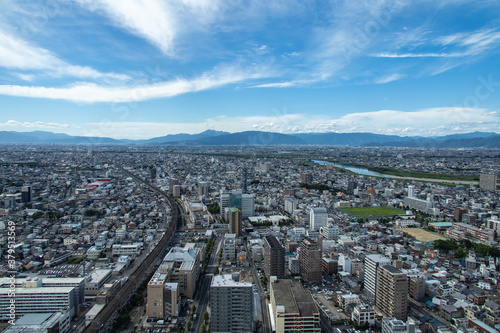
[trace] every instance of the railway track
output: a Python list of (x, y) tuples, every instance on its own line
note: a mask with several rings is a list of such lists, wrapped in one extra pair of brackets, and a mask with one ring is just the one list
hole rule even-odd
[(172, 218), (166, 229), (165, 233), (155, 248), (137, 268), (117, 294), (101, 311), (92, 322), (92, 323), (85, 328), (84, 333), (106, 332), (111, 325), (109, 321), (113, 318), (113, 314), (118, 313), (128, 302), (130, 298), (148, 275), (148, 271), (155, 266), (154, 263), (159, 256), (163, 256), (168, 242), (175, 231), (180, 216), (177, 204), (167, 193), (157, 188), (148, 182), (120, 166), (119, 167), (123, 172), (134, 179), (135, 181), (144, 185), (163, 196), (168, 201), (172, 214)]

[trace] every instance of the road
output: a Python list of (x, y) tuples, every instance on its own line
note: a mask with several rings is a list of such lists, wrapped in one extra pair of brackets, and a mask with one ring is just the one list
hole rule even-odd
[[(265, 333), (272, 333), (272, 326), (271, 326), (269, 310), (267, 304), (267, 296), (264, 291), (258, 275), (254, 264), (252, 262), (252, 273), (259, 295), (261, 303), (263, 321), (262, 332)], [(246, 253), (250, 253), (247, 246), (247, 244), (245, 241), (245, 247)]]
[(216, 239), (214, 245), (212, 254), (208, 263), (206, 273), (201, 286), (200, 290), (198, 290), (198, 295), (200, 295), (200, 298), (196, 304), (195, 302), (196, 307), (197, 319), (193, 321), (192, 329), (195, 332), (199, 332), (199, 330), (203, 321), (202, 316), (205, 311), (207, 311), (208, 303), (209, 303), (208, 294), (213, 276), (214, 271), (216, 266), (218, 268), (219, 253), (221, 248), (223, 236), (219, 235)]

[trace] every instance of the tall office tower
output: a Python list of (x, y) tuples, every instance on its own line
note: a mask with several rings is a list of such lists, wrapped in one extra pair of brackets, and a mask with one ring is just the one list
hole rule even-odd
[(270, 292), (270, 298), (272, 309), (272, 314), (276, 327), (275, 333), (296, 332), (321, 333), (320, 318), (320, 313), (313, 300), (311, 294), (303, 289), (299, 281), (281, 279), (271, 281)]
[(229, 208), (233, 207), (241, 209), (242, 217), (243, 219), (255, 215), (254, 208), (254, 198), (253, 194), (243, 194), (242, 191), (235, 191), (237, 190), (230, 192), (221, 193), (220, 200), (220, 213), (224, 215), (225, 208)]
[(297, 208), (297, 201), (293, 199), (289, 198), (285, 199), (285, 211), (290, 214), (293, 214), (294, 212)]
[(278, 278), (285, 278), (285, 252), (283, 247), (276, 238), (275, 236), (266, 236), (264, 239), (264, 270), (267, 278), (270, 279), (270, 276), (275, 276)]
[(322, 207), (314, 207), (316, 208), (311, 208), (310, 213), (310, 230), (312, 230), (319, 231), (321, 227), (323, 227), (327, 225), (328, 216), (326, 208)]
[(415, 196), (414, 189), (415, 191), (415, 186), (413, 185), (409, 185), (408, 188), (408, 195), (407, 195), (408, 197), (413, 198)]
[(382, 255), (374, 254), (372, 255), (368, 255), (365, 257), (364, 274), (365, 284), (365, 288), (368, 300), (373, 304), (375, 304), (376, 297), (377, 272), (377, 269), (379, 266), (390, 265), (392, 260)]
[(480, 182), (479, 184), (481, 189), (491, 191), (493, 192), (496, 191), (497, 183), (497, 173), (485, 174), (482, 173), (480, 176)]
[(321, 284), (322, 280), (322, 266), (321, 257), (322, 251), (317, 246), (316, 242), (309, 239), (306, 239), (301, 242), (300, 247), (300, 273), (304, 280), (309, 284)]
[(208, 183), (206, 182), (198, 182), (198, 195), (201, 196), (207, 196), (209, 191)]
[(348, 183), (348, 187), (347, 185), (348, 190), (352, 191), (357, 188), (357, 182), (355, 181), (349, 180)]
[(300, 176), (300, 180), (304, 183), (312, 183), (313, 181), (313, 176), (311, 174), (305, 173), (307, 174), (301, 174)]
[(408, 283), (407, 274), (396, 268), (389, 265), (377, 267), (376, 307), (387, 317), (394, 317), (399, 320), (405, 321), (407, 320), (408, 294)]
[(252, 284), (248, 282), (240, 282), (237, 274), (218, 275), (214, 276), (210, 288), (211, 328), (211, 332), (253, 332), (254, 327), (253, 298)]
[(242, 233), (242, 214), (241, 212), (238, 208), (232, 207), (230, 208), (229, 209), (229, 233), (234, 235), (235, 233), (236, 237), (240, 237)]
[(32, 187), (30, 186), (23, 186), (21, 189), (21, 198), (23, 203), (27, 203), (32, 201)]
[(252, 194), (242, 194), (241, 199), (241, 206), (242, 218), (247, 218), (255, 215), (254, 199), (254, 195)]
[(169, 189), (171, 194), (173, 194), (173, 190), (175, 185), (180, 185), (180, 181), (176, 179), (172, 178), (170, 178), (169, 181)]

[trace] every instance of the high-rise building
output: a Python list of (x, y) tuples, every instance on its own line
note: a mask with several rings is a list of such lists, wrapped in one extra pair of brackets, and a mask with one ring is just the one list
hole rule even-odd
[(309, 284), (321, 284), (322, 280), (322, 261), (321, 257), (322, 251), (318, 247), (316, 242), (309, 239), (304, 239), (300, 245), (300, 273), (305, 282)]
[(305, 291), (299, 281), (281, 279), (271, 281), (270, 292), (270, 298), (272, 309), (272, 314), (276, 327), (276, 333), (295, 332), (321, 333), (320, 320), (320, 314), (314, 302), (310, 293)]
[(482, 173), (480, 176), (480, 182), (479, 184), (481, 189), (491, 191), (493, 192), (496, 191), (497, 183), (497, 175), (496, 173), (492, 173), (488, 174)]
[(254, 322), (253, 293), (252, 284), (248, 282), (240, 282), (237, 274), (232, 275), (227, 274), (225, 275), (218, 275), (214, 276), (210, 287), (211, 329), (212, 332), (253, 332), (254, 326)]
[(310, 213), (310, 230), (312, 230), (319, 231), (321, 227), (327, 226), (328, 216), (326, 208), (322, 207), (314, 207), (316, 208), (311, 208)]
[(254, 206), (254, 198), (253, 194), (243, 194), (242, 191), (233, 191), (231, 192), (227, 192), (221, 193), (220, 200), (220, 210), (221, 214), (224, 214), (226, 208), (230, 208), (232, 207), (241, 209), (242, 218), (244, 219), (249, 217), (255, 215)]
[(178, 289), (178, 283), (172, 283), (168, 282), (168, 274), (157, 271), (153, 276), (149, 282), (147, 288), (148, 299), (147, 300), (146, 311), (148, 318), (165, 319), (170, 319), (178, 316), (181, 305), (181, 298)]
[(240, 237), (242, 233), (242, 215), (241, 211), (237, 208), (233, 207), (229, 207), (229, 233), (234, 235), (235, 233), (236, 237)]
[(300, 175), (300, 179), (303, 183), (307, 183), (308, 184), (313, 182), (313, 176), (311, 174), (305, 173)]
[(365, 284), (365, 288), (368, 300), (373, 304), (375, 304), (376, 295), (377, 275), (377, 269), (379, 266), (390, 265), (392, 260), (382, 255), (374, 254), (372, 255), (367, 255), (365, 258), (364, 274)]
[(289, 198), (285, 199), (285, 211), (290, 214), (293, 214), (294, 212), (297, 208), (297, 201), (293, 199)]
[(409, 283), (409, 297), (410, 297), (418, 301), (425, 297), (425, 288), (426, 290), (425, 284), (425, 280), (421, 277), (411, 277)]
[(462, 222), (462, 218), (465, 213), (467, 213), (467, 209), (465, 208), (458, 208), (458, 207), (454, 209), (454, 218), (456, 222)]
[(23, 203), (27, 203), (32, 201), (32, 187), (30, 186), (22, 186), (21, 191), (21, 198)]
[(415, 196), (414, 189), (415, 191), (415, 186), (413, 185), (409, 185), (408, 188), (408, 194), (407, 196), (411, 198), (414, 198)]
[(408, 296), (408, 283), (407, 274), (396, 268), (390, 265), (386, 265), (377, 267), (376, 308), (387, 317), (394, 317), (405, 322), (407, 318)]
[(199, 182), (198, 185), (198, 195), (201, 196), (207, 196), (209, 191), (209, 187), (207, 182)]
[(271, 235), (264, 238), (264, 269), (266, 276), (268, 279), (272, 276), (276, 276), (278, 278), (285, 278), (285, 251), (283, 247), (276, 238), (276, 237)]

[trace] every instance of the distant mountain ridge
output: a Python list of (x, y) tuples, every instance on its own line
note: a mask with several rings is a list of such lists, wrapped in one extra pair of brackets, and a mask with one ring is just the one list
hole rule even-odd
[(72, 136), (64, 134), (41, 131), (26, 132), (0, 131), (0, 143), (6, 144), (10, 143), (17, 144), (93, 144), (116, 145), (127, 145), (131, 144), (144, 145), (227, 146), (264, 145), (312, 145), (335, 146), (421, 147), (436, 148), (472, 148), (477, 147), (500, 148), (500, 134), (485, 132), (476, 132), (435, 137), (402, 137), (394, 135), (388, 135), (369, 133), (314, 133), (284, 134), (271, 132), (253, 131), (231, 133), (220, 131), (209, 130), (196, 134), (180, 134), (168, 135), (145, 140), (120, 140), (103, 137), (94, 137)]

